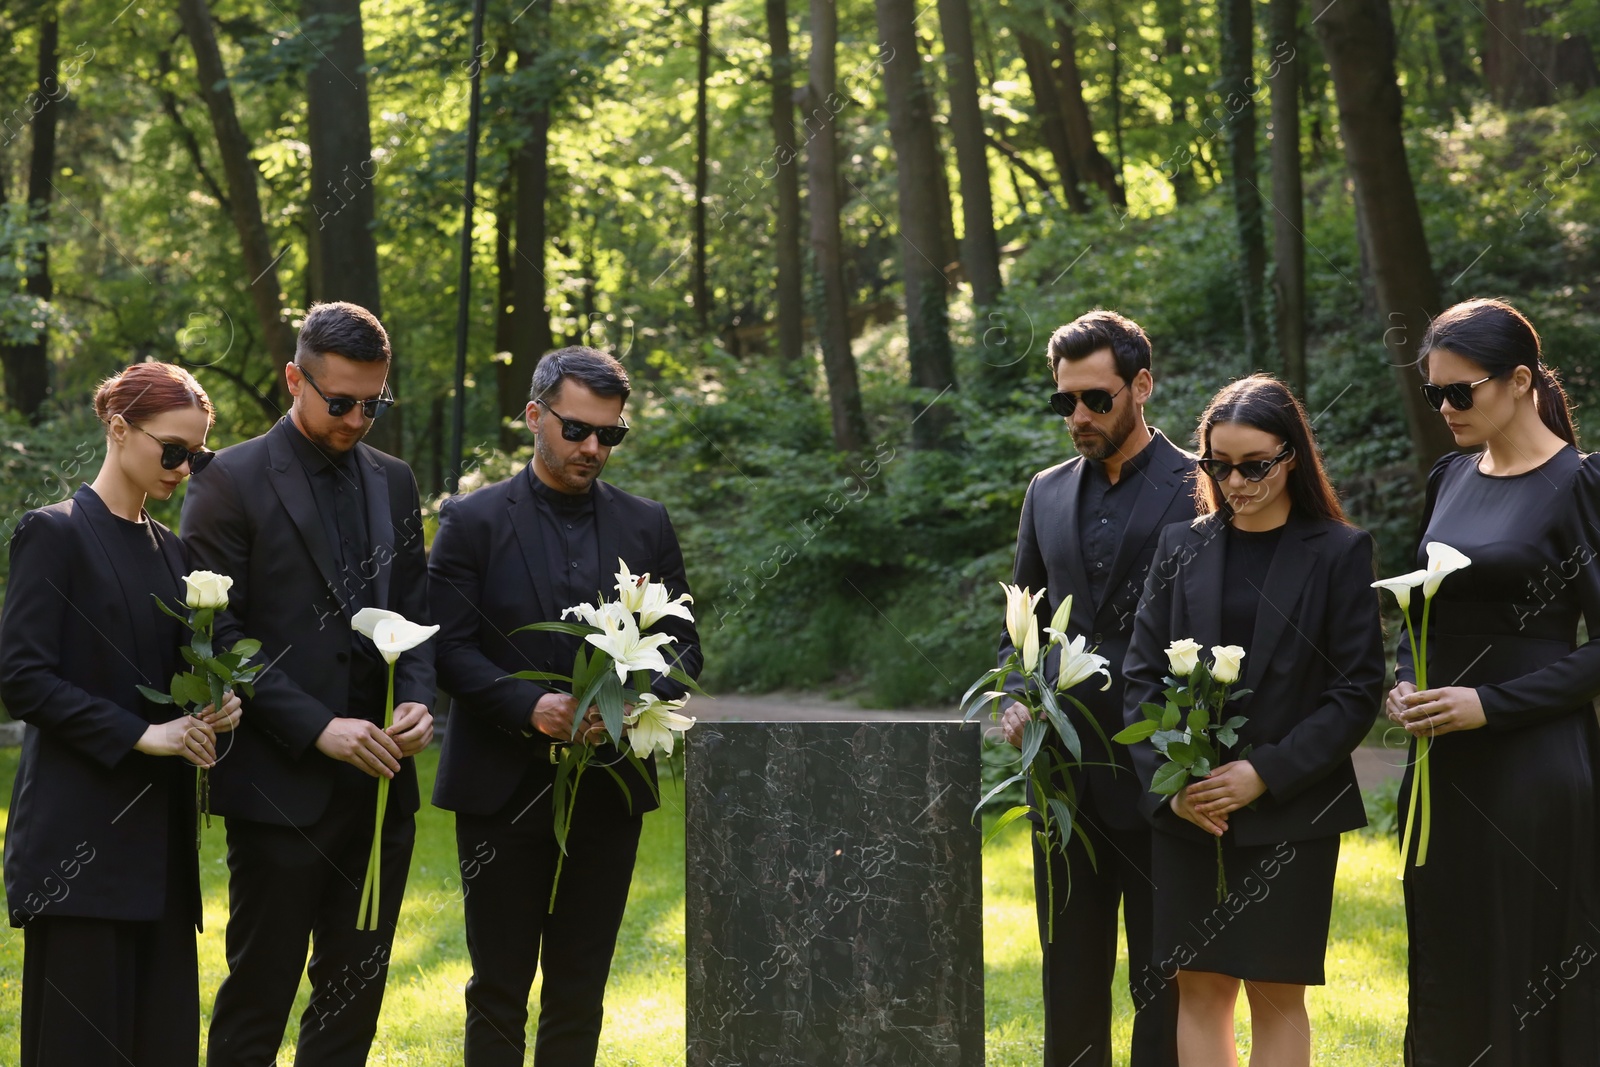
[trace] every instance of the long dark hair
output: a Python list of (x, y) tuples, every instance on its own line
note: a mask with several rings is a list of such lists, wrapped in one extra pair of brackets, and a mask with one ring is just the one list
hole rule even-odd
[(1571, 419), (1569, 401), (1555, 371), (1543, 362), (1540, 337), (1528, 319), (1511, 304), (1497, 299), (1479, 298), (1455, 304), (1432, 321), (1419, 348), (1423, 361), (1433, 349), (1447, 350), (1483, 368), (1485, 373), (1499, 377), (1522, 365), (1532, 372), (1536, 404), (1541, 419), (1550, 430), (1570, 444), (1577, 445), (1577, 434)]
[[(1292, 448), (1296, 466), (1288, 472), (1288, 490), (1293, 508), (1305, 516), (1346, 523), (1338, 497), (1324, 470), (1303, 406), (1284, 383), (1267, 374), (1256, 374), (1232, 382), (1216, 394), (1202, 415), (1196, 433), (1196, 442), (1203, 456), (1211, 455), (1211, 431), (1218, 423), (1231, 423), (1253, 427), (1283, 439)], [(1230, 522), (1233, 512), (1216, 483), (1203, 473), (1198, 478), (1195, 495), (1197, 509), (1201, 514), (1219, 513)]]

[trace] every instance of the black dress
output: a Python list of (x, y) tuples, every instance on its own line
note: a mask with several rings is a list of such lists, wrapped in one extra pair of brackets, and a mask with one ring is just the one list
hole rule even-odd
[(4, 847), (9, 919), (24, 931), (20, 1061), (25, 1067), (193, 1064), (198, 1060), (199, 1015), (195, 933), (200, 911), (195, 834), (195, 778), (192, 766), (177, 757), (154, 758), (132, 750), (147, 724), (175, 714), (142, 701), (134, 683), (163, 689), (178, 666), (182, 627), (155, 607), (152, 594), (173, 605), (182, 603), (182, 556), (176, 537), (154, 521), (130, 522), (112, 514), (87, 485), (71, 501), (30, 513), (20, 522), (12, 545), (12, 577), (0, 625), (0, 689), (12, 714), (27, 724)]
[[(1308, 985), (1322, 984), (1339, 842), (1338, 834), (1290, 842), (1240, 845), (1231, 832), (1220, 838), (1228, 891), (1219, 904), (1216, 888), (1217, 850), (1213, 840), (1200, 841), (1184, 831), (1191, 825), (1167, 809), (1158, 814), (1153, 842), (1152, 878), (1155, 883), (1155, 943), (1167, 951), (1166, 965), (1188, 970), (1214, 972), (1253, 981)], [(1245, 647), (1247, 662), (1261, 599), (1260, 588), (1280, 543), (1283, 527), (1253, 533), (1229, 526), (1224, 532), (1224, 572), (1221, 617), (1222, 643)], [(1247, 697), (1236, 706), (1241, 714), (1250, 714)]]
[[(1444, 579), (1433, 601), (1427, 649), (1429, 686), (1475, 686), (1487, 717), (1486, 727), (1437, 737), (1429, 754), (1433, 809), (1430, 846), (1424, 867), (1407, 867), (1404, 891), (1409, 931), (1410, 1008), (1405, 1061), (1418, 1067), (1479, 1063), (1496, 1067), (1593, 1067), (1600, 1059), (1600, 900), (1595, 873), (1597, 728), (1592, 700), (1600, 690), (1600, 641), (1575, 646), (1577, 620), (1582, 614), (1592, 635), (1600, 625), (1600, 547), (1596, 521), (1600, 476), (1596, 458), (1568, 447), (1533, 471), (1505, 477), (1481, 474), (1476, 455), (1448, 455), (1433, 468), (1422, 542), (1442, 541), (1469, 556), (1471, 566)], [(1409, 642), (1402, 636), (1398, 676), (1414, 682)], [(1414, 779), (1409, 771), (1399, 800), (1404, 814)], [(1413, 595), (1413, 626), (1420, 626), (1422, 597)]]

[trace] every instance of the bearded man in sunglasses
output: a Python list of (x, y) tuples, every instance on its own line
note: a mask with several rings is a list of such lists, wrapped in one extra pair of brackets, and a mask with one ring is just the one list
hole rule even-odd
[[(426, 565), (417, 485), (408, 464), (360, 442), (373, 423), (395, 401), (387, 386), (391, 346), (378, 318), (353, 303), (323, 303), (309, 309), (284, 376), (292, 401), (289, 413), (264, 435), (222, 450), (188, 490), (180, 528), (193, 565), (233, 577), (228, 608), (216, 615), (218, 648), (247, 636), (260, 640), (267, 669), (257, 678), (245, 722), (211, 772), (212, 809), (227, 818), (230, 914), (225, 938), (229, 973), (219, 990), (209, 1033), (207, 1062), (213, 1067), (274, 1064), (302, 973), (308, 973), (313, 993), (300, 1022), (296, 1063), (303, 1066), (364, 1064), (380, 1011), (391, 944), (409, 867), (420, 795), (412, 756), (430, 743), (436, 693), (432, 642), (402, 654), (395, 667), (395, 724), (385, 730), (387, 667), (371, 641), (353, 632), (350, 619), (364, 607), (392, 610), (419, 624), (427, 621)], [(373, 839), (378, 778), (393, 779), (382, 832), (381, 913), (376, 931), (357, 930), (360, 893)]]
[[(594, 709), (578, 725), (580, 740), (599, 745), (593, 759), (616, 766), (627, 792), (612, 775), (590, 772), (579, 786), (558, 893), (549, 907), (558, 858), (553, 809), (556, 746), (574, 741), (575, 698), (550, 686), (509, 676), (525, 670), (569, 673), (582, 639), (569, 634), (515, 631), (532, 623), (559, 620), (564, 607), (614, 598), (618, 564), (666, 585), (673, 599), (688, 592), (682, 552), (664, 506), (598, 480), (610, 453), (629, 431), (622, 413), (631, 385), (619, 361), (594, 349), (571, 346), (545, 354), (535, 371), (524, 420), (534, 437), (534, 458), (515, 476), (445, 502), (429, 558), (430, 599), (441, 630), (437, 642), (441, 686), (454, 697), (432, 802), (456, 813), (456, 840), (463, 874), (466, 939), (474, 970), (466, 988), (465, 1067), (495, 1067), (524, 1063), (529, 994), (537, 969), (544, 971), (533, 1063), (571, 1067), (595, 1063), (603, 1011), (603, 995), (630, 885), (644, 812), (656, 806), (652, 789), (605, 739)], [(698, 676), (702, 660), (694, 623), (669, 615), (651, 631), (670, 634), (683, 671)], [(651, 688), (664, 700), (684, 696), (684, 687), (663, 678)]]
[[(1068, 633), (1088, 636), (1090, 648), (1108, 659), (1112, 682), (1105, 691), (1088, 682), (1071, 691), (1094, 715), (1098, 731), (1068, 702), (1062, 702), (1082, 738), (1084, 766), (1072, 770), (1080, 807), (1078, 819), (1094, 850), (1095, 864), (1075, 834), (1066, 857), (1034, 847), (1045, 1009), (1044, 1067), (1111, 1067), (1112, 996), (1120, 903), (1128, 941), (1130, 986), (1136, 1008), (1131, 1067), (1176, 1067), (1176, 985), (1171, 976), (1152, 972), (1151, 829), (1139, 813), (1140, 784), (1123, 745), (1100, 743), (1123, 728), (1121, 668), (1159, 534), (1166, 525), (1193, 520), (1196, 459), (1145, 423), (1143, 409), (1153, 390), (1150, 340), (1136, 323), (1111, 311), (1095, 310), (1056, 330), (1047, 352), (1056, 389), (1049, 406), (1065, 422), (1079, 456), (1036, 474), (1027, 491), (1020, 519), (1013, 582), (1046, 595), (1039, 608), (1041, 628), (1065, 598), (1073, 598)], [(1019, 746), (1027, 709), (1012, 702), (1000, 723), (1008, 741)], [(1071, 893), (1055, 892), (1054, 942), (1050, 941), (1045, 863), (1053, 864), (1055, 885), (1071, 885)], [(1013, 649), (1003, 633), (999, 653), (1002, 663)]]

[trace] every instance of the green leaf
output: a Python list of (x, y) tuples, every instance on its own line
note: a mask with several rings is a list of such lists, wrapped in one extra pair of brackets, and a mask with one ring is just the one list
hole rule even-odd
[(1112, 740), (1122, 744), (1131, 745), (1144, 741), (1153, 735), (1157, 728), (1157, 722), (1146, 720), (1127, 727), (1113, 736)]
[(165, 614), (173, 618), (178, 620), (188, 626), (190, 620), (186, 614), (181, 614), (169, 607), (159, 596), (152, 594), (159, 609)]
[(1235, 731), (1227, 726), (1218, 729), (1215, 736), (1218, 742), (1223, 746), (1231, 747), (1237, 743), (1237, 735)]
[(596, 765), (603, 768), (614, 780), (622, 792), (630, 815), (632, 811), (632, 796), (627, 784), (615, 768), (609, 763), (601, 762)]
[(1162, 730), (1174, 730), (1182, 719), (1182, 714), (1177, 705), (1169, 702), (1164, 709), (1160, 725)]
[(549, 632), (566, 634), (583, 637), (589, 634), (603, 632), (598, 628), (587, 624), (556, 621), (529, 624), (512, 631), (513, 634), (529, 631)]
[(1169, 698), (1171, 702), (1180, 707), (1186, 708), (1192, 706), (1195, 699), (1195, 695), (1192, 688), (1186, 686), (1177, 690), (1175, 697)]
[(1232, 730), (1237, 730), (1246, 725), (1249, 720), (1243, 716), (1234, 716), (1227, 719), (1223, 724), (1224, 728)]
[(205, 661), (203, 665), (206, 671), (217, 678), (221, 679), (224, 684), (231, 681), (233, 677), (233, 671), (221, 658), (213, 657)]
[(245, 638), (236, 642), (230, 651), (233, 655), (238, 656), (241, 664), (260, 652), (262, 645), (258, 639)]
[(1009, 809), (999, 817), (984, 836), (982, 840), (982, 847), (987, 847), (991, 841), (995, 839), (1001, 831), (1017, 819), (1025, 816), (1032, 811), (1031, 807), (1024, 805), (1018, 805)]
[(1206, 730), (1210, 723), (1208, 709), (1202, 706), (1196, 706), (1189, 711), (1187, 719), (1187, 726), (1191, 733), (1199, 734)]
[(630, 747), (625, 746), (623, 750), (627, 759), (637, 772), (641, 781), (643, 781), (650, 791), (654, 802), (660, 804), (660, 792), (656, 783), (652, 781), (644, 762)]
[(193, 614), (193, 624), (195, 629), (200, 632), (205, 632), (208, 636), (208, 642), (214, 619), (215, 609), (205, 608), (207, 609), (197, 609)]
[(1045, 722), (1035, 719), (1031, 719), (1024, 724), (1021, 751), (1021, 763), (1026, 767), (1031, 765), (1038, 754), (1047, 734), (1048, 728)]
[(1189, 741), (1181, 741), (1173, 740), (1168, 743), (1165, 750), (1165, 754), (1169, 760), (1187, 767), (1194, 762), (1197, 754), (1195, 742)]
[(210, 659), (214, 653), (211, 639), (204, 630), (196, 630), (191, 638), (190, 647), (195, 653), (203, 659)]
[(623, 738), (623, 719), (626, 713), (623, 703), (620, 683), (613, 672), (609, 672), (602, 678), (602, 683), (596, 695), (596, 702), (599, 706), (605, 727), (613, 743), (620, 746)]
[(221, 709), (225, 700), (225, 679), (219, 677), (213, 673), (208, 673), (204, 679), (209, 689), (209, 698), (208, 703), (215, 709)]
[(1251, 695), (1251, 690), (1244, 689), (1246, 690), (1239, 690), (1230, 694), (1227, 698), (1229, 702)]
[(254, 698), (255, 694), (255, 689), (252, 683), (244, 681), (238, 681), (235, 686), (236, 690), (240, 691), (246, 698)]
[(1210, 761), (1202, 757), (1194, 762), (1190, 767), (1190, 773), (1197, 778), (1203, 778), (1209, 775), (1213, 769)]
[[(992, 683), (1002, 673), (998, 668), (987, 672), (969, 687), (958, 703), (958, 709), (963, 710), (965, 718), (971, 718), (982, 705), (971, 706), (974, 697), (980, 689), (984, 689)], [(987, 692), (983, 695), (986, 703), (988, 698), (997, 694)]]
[(1167, 763), (1158, 769), (1152, 779), (1151, 792), (1169, 796), (1174, 795), (1183, 789), (1189, 776), (1187, 769), (1178, 763)]
[(1165, 706), (1147, 702), (1140, 704), (1140, 710), (1148, 720), (1154, 723), (1159, 724), (1165, 716)]
[(1012, 785), (1026, 780), (1028, 776), (1025, 772), (1019, 772), (994, 786), (980, 798), (974, 809), (974, 818), (978, 815), (983, 807), (994, 797)]
[(205, 661), (195, 650), (187, 646), (182, 646), (180, 649), (180, 655), (188, 663), (197, 668), (203, 668)]
[(569, 685), (573, 684), (573, 679), (567, 675), (551, 672), (528, 670), (514, 673), (506, 677), (523, 680), (544, 681), (552, 681), (561, 682)]
[(135, 686), (141, 694), (148, 700), (154, 703), (162, 705), (170, 705), (174, 703), (172, 696), (142, 685)]
[(1047, 717), (1065, 747), (1075, 760), (1082, 760), (1082, 747), (1078, 732), (1061, 708), (1052, 690), (1046, 686), (1039, 690)]

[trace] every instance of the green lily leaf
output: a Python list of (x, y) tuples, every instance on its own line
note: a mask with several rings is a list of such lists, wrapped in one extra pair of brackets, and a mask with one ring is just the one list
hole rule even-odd
[(1018, 805), (1009, 809), (999, 817), (984, 836), (981, 847), (985, 847), (1006, 827), (1019, 818), (1027, 815), (1032, 809), (1025, 805)]

